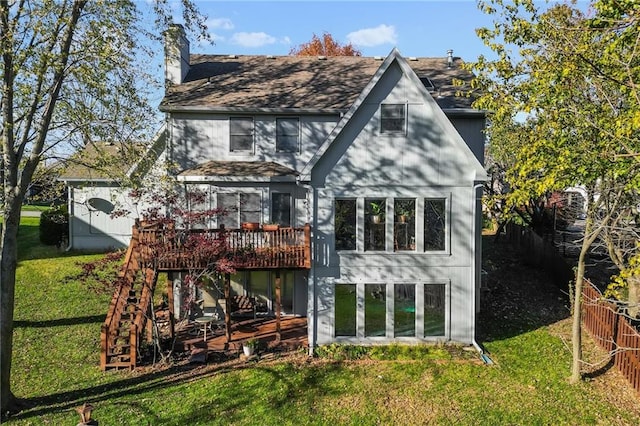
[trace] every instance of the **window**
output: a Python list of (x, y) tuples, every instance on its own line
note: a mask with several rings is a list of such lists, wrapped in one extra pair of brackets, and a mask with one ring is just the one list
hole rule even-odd
[(385, 238), (386, 212), (386, 204), (385, 199), (365, 199), (365, 251), (380, 251), (385, 250), (386, 244)]
[(218, 226), (223, 225), (227, 228), (234, 229), (239, 228), (242, 222), (261, 222), (261, 193), (218, 193), (217, 198), (217, 206), (226, 210), (227, 214), (219, 216), (218, 221)]
[(276, 152), (299, 152), (300, 128), (298, 118), (276, 118)]
[(254, 133), (254, 125), (253, 118), (249, 117), (231, 117), (229, 122), (230, 126), (230, 151), (234, 152), (253, 151)]
[(211, 215), (209, 211), (209, 196), (208, 187), (204, 188), (204, 189), (197, 186), (189, 186), (187, 194), (187, 200), (189, 204), (189, 209), (190, 213), (188, 226), (194, 229), (206, 229), (209, 225), (209, 220), (211, 219)]
[(271, 193), (271, 222), (287, 227), (291, 226), (291, 210), (292, 198), (291, 194), (287, 193)]
[(335, 284), (335, 336), (356, 336), (356, 284)]
[(394, 226), (394, 251), (411, 251), (415, 250), (415, 231), (416, 227), (415, 222), (415, 218), (416, 204), (414, 199), (394, 199), (394, 206), (395, 217)]
[(424, 237), (425, 251), (441, 251), (446, 249), (446, 206), (445, 199), (425, 199), (424, 216)]
[(343, 200), (337, 199), (335, 203), (334, 234), (335, 232), (335, 250), (356, 250), (356, 200)]
[(415, 320), (416, 316), (415, 307), (415, 284), (396, 284), (394, 291), (394, 336), (415, 336)]
[(428, 284), (424, 286), (424, 336), (445, 336), (445, 284)]
[(365, 284), (365, 337), (374, 336), (386, 336), (386, 284)]
[(406, 110), (405, 105), (401, 104), (381, 104), (381, 133), (405, 133), (405, 122)]

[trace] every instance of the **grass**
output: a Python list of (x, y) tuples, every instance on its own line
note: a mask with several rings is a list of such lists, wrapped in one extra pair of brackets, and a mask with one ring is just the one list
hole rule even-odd
[[(380, 424), (503, 425), (525, 425), (640, 424), (640, 410), (634, 402), (635, 395), (618, 382), (609, 388), (609, 381), (616, 378), (613, 373), (573, 386), (568, 384), (570, 357), (563, 338), (568, 333), (566, 320), (532, 326), (505, 318), (486, 334), (486, 346), (496, 364), (492, 366), (482, 365), (472, 353), (458, 353), (447, 347), (413, 348), (397, 345), (367, 349), (345, 349), (354, 356), (310, 359), (300, 353), (254, 363), (209, 364), (197, 367), (177, 365), (170, 368), (151, 368), (134, 372), (112, 371), (104, 373), (98, 367), (100, 328), (111, 294), (97, 291), (91, 284), (63, 279), (80, 271), (79, 262), (95, 259), (100, 255), (65, 253), (37, 244), (37, 220), (24, 219), (21, 231), (21, 244), (16, 297), (12, 391), (25, 402), (26, 409), (7, 421), (7, 425), (77, 424), (79, 417), (72, 409), (88, 401), (95, 407), (94, 416), (102, 425), (213, 425), (217, 424), (306, 425), (317, 424), (376, 425)], [(328, 347), (335, 352), (346, 350)]]

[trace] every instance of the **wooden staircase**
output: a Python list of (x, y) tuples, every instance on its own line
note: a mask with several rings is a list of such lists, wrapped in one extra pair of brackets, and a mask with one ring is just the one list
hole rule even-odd
[(139, 236), (138, 227), (134, 225), (131, 241), (127, 251), (124, 263), (119, 275), (115, 291), (104, 323), (101, 328), (101, 349), (100, 366), (102, 370), (114, 368), (135, 368), (138, 360), (140, 342), (152, 309), (152, 297), (157, 278), (157, 269), (148, 263), (143, 261), (142, 254), (143, 249), (139, 243)]

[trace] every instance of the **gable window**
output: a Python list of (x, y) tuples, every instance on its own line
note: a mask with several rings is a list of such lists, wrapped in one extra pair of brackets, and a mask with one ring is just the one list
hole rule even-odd
[(231, 117), (229, 122), (230, 130), (230, 152), (242, 152), (253, 151), (254, 135), (254, 122), (252, 117)]
[(281, 226), (287, 227), (291, 226), (291, 210), (292, 198), (290, 193), (271, 193), (271, 222), (279, 224)]
[(288, 152), (292, 153), (299, 152), (300, 138), (300, 129), (299, 118), (295, 117), (296, 118), (276, 118), (276, 152)]
[(335, 204), (334, 230), (335, 238), (335, 250), (356, 250), (356, 199), (336, 199)]
[(240, 224), (244, 222), (261, 222), (261, 193), (219, 193), (217, 196), (217, 206), (226, 210), (226, 214), (219, 216), (218, 221), (218, 226), (223, 225), (227, 228), (232, 229), (240, 228)]
[(425, 199), (424, 214), (424, 237), (425, 251), (443, 251), (446, 247), (446, 206), (445, 199)]
[(381, 104), (380, 109), (380, 127), (381, 133), (405, 133), (406, 115), (406, 109), (404, 104)]

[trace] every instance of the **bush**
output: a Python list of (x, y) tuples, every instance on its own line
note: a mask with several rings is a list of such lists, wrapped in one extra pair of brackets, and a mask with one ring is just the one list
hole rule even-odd
[(66, 206), (61, 206), (42, 212), (40, 218), (39, 233), (40, 241), (46, 245), (59, 245), (68, 237), (69, 221), (68, 214)]

